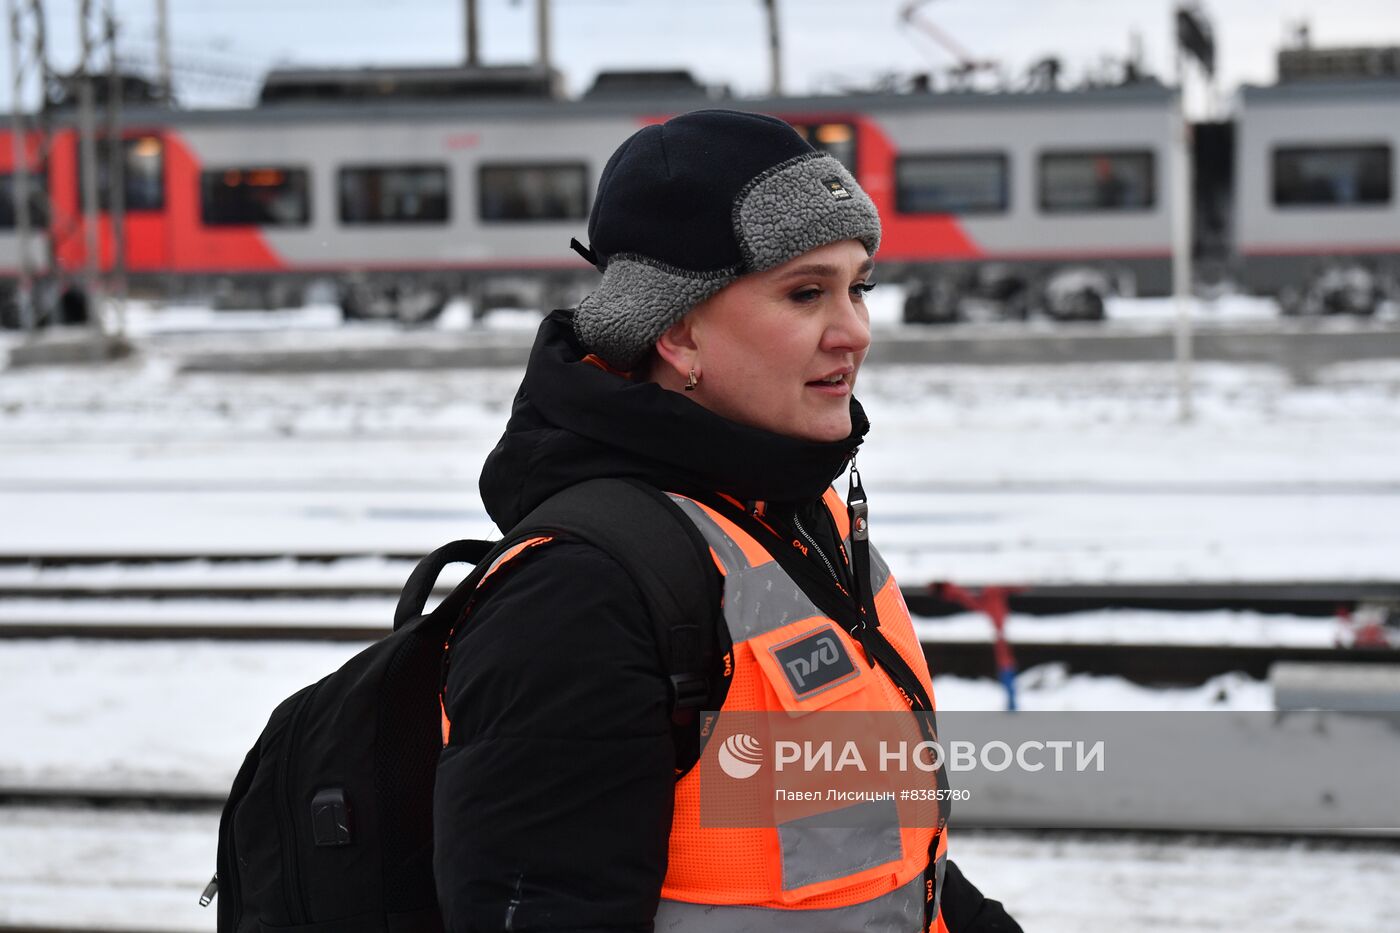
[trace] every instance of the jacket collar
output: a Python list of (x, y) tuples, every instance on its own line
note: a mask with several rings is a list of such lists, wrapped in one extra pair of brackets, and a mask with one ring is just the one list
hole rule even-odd
[(852, 434), (836, 443), (807, 441), (736, 423), (705, 409), (682, 394), (629, 379), (586, 362), (573, 330), (570, 311), (555, 311), (542, 322), (504, 435), (487, 460), (480, 481), (485, 507), (502, 530), (508, 529), (540, 502), (564, 487), (598, 476), (638, 477), (666, 490), (722, 492), (740, 500), (799, 501), (820, 497), (854, 454), (870, 426), (860, 405), (851, 398)]

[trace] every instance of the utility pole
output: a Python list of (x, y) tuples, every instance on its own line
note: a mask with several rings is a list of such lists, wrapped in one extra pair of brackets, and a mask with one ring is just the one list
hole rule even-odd
[(547, 74), (551, 67), (550, 22), (550, 0), (537, 0), (537, 42), (539, 63)]
[(774, 97), (780, 97), (782, 93), (781, 45), (777, 5), (777, 0), (763, 0), (767, 13), (770, 59), (770, 95)]
[(95, 57), (92, 0), (79, 0), (80, 60), (75, 75), (79, 96), (79, 155), (81, 198), (83, 207), (84, 257), (83, 288), (89, 325), (98, 333), (102, 333), (100, 290), (100, 245), (98, 223), (99, 216), (94, 91), (91, 74)]
[(29, 189), (29, 134), (23, 110), (23, 96), (25, 72), (22, 19), (17, 0), (6, 0), (10, 32), (10, 67), (12, 112), (11, 116), (13, 159), (11, 191), (15, 211), (17, 242), (19, 252), (16, 300), (19, 326), (31, 337), (36, 324), (33, 299), (33, 274), (31, 250), (31, 223)]
[(1185, 113), (1185, 56), (1179, 46), (1176, 53), (1177, 97), (1172, 130), (1173, 142), (1171, 187), (1173, 292), (1176, 312), (1174, 342), (1178, 387), (1178, 419), (1183, 423), (1189, 423), (1194, 417), (1191, 374), (1192, 358), (1192, 266), (1191, 243), (1192, 223), (1191, 200), (1191, 129)]
[(170, 40), (168, 24), (168, 0), (156, 0), (156, 34), (158, 69), (158, 78), (165, 104), (170, 105), (174, 102), (173, 81), (170, 54)]
[[(56, 78), (48, 64), (45, 17), (41, 0), (7, 0), (11, 34), (12, 118), (14, 158), (13, 184), (19, 252), (17, 300), (20, 322), (32, 338), (38, 325), (52, 310), (52, 296), (45, 280), (58, 267), (56, 238), (51, 235), (44, 238), (43, 268), (37, 268), (34, 234), (48, 226), (51, 213), (48, 186), (46, 182), (52, 140), (49, 123), (50, 92)], [(31, 113), (25, 113), (26, 88), (32, 80), (37, 84), (37, 100)]]
[(115, 334), (119, 339), (125, 334), (126, 271), (125, 200), (125, 175), (126, 147), (122, 129), (123, 85), (118, 69), (117, 40), (117, 25), (113, 8), (113, 0), (104, 0), (103, 26), (108, 55), (108, 103), (106, 137), (107, 141), (108, 216), (112, 234), (111, 296), (114, 304)]
[(1173, 129), (1172, 218), (1173, 288), (1176, 307), (1175, 352), (1177, 363), (1179, 406), (1179, 421), (1189, 423), (1194, 417), (1191, 376), (1193, 327), (1191, 318), (1193, 299), (1192, 251), (1194, 226), (1193, 213), (1193, 156), (1192, 133), (1185, 106), (1188, 55), (1196, 60), (1206, 75), (1213, 77), (1215, 66), (1215, 45), (1212, 26), (1198, 0), (1184, 0), (1176, 6), (1173, 15), (1177, 88), (1177, 102)]
[(469, 68), (479, 66), (477, 0), (464, 0), (465, 6), (465, 22), (466, 64)]

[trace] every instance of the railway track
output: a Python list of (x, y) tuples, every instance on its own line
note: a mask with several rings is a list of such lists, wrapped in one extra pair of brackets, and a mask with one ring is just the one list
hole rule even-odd
[[(1008, 608), (1013, 612), (1034, 616), (1109, 609), (1145, 609), (1171, 611), (1243, 610), (1320, 617), (1334, 617), (1340, 609), (1351, 610), (1364, 603), (1400, 603), (1400, 583), (1319, 583), (1315, 584), (1099, 585), (1048, 585), (1008, 589)], [(6, 600), (168, 600), (172, 599), (307, 600), (398, 598), (398, 584), (352, 582), (348, 580), (305, 583), (278, 580), (250, 581), (212, 577), (180, 581), (98, 580), (87, 582), (0, 582), (0, 603)], [(963, 606), (932, 593), (928, 587), (905, 587), (903, 593), (911, 611), (920, 616), (939, 617), (965, 611)], [(446, 594), (456, 581), (440, 582), (436, 591)], [(0, 625), (0, 637), (5, 637), (5, 626)]]
[[(125, 641), (189, 640), (307, 642), (311, 641), (368, 642), (387, 634), (391, 606), (417, 555), (396, 553), (274, 553), (242, 552), (211, 555), (58, 553), (0, 555), (0, 640), (74, 638)], [(1027, 617), (1108, 609), (1143, 609), (1173, 611), (1241, 610), (1315, 617), (1323, 626), (1340, 611), (1371, 603), (1400, 603), (1400, 582), (1338, 582), (1298, 584), (1076, 585), (1033, 586), (1006, 590), (1010, 611)], [(1013, 646), (1021, 669), (1048, 663), (1062, 664), (1069, 672), (1119, 676), (1140, 684), (1198, 684), (1230, 671), (1262, 679), (1276, 662), (1400, 663), (1400, 649), (1144, 643), (1151, 640), (1127, 631), (1121, 644), (1020, 639)], [(994, 677), (995, 663), (990, 642), (932, 638), (925, 629), (924, 651), (934, 672), (965, 677)], [(933, 619), (967, 610), (942, 597), (936, 586), (904, 588), (904, 597), (915, 615)], [(456, 580), (449, 574), (438, 588), (444, 594)]]
[[(204, 554), (161, 552), (139, 553), (0, 553), (0, 569), (13, 572), (0, 578), (0, 601), (20, 599), (148, 599), (199, 598), (264, 599), (397, 598), (400, 582), (422, 554), (398, 552), (229, 552)], [(1009, 609), (1020, 614), (1041, 615), (1115, 608), (1153, 609), (1171, 611), (1240, 610), (1326, 617), (1363, 603), (1386, 602), (1400, 604), (1400, 580), (1355, 581), (1192, 583), (1055, 584), (1007, 587)], [(939, 596), (936, 585), (904, 587), (903, 593), (912, 611), (921, 616), (936, 617), (964, 611), (960, 605)], [(364, 583), (344, 573), (308, 583), (291, 578), (302, 571), (316, 577), (342, 563), (366, 560), (381, 561), (390, 581)], [(256, 579), (259, 570), (267, 570), (272, 579)], [(35, 572), (27, 579), (17, 572), (27, 568)], [(162, 572), (180, 575), (182, 579), (161, 578)], [(81, 579), (85, 570), (94, 571), (92, 579)], [(444, 592), (451, 587), (450, 580), (439, 585)]]
[(222, 809), (227, 793), (188, 791), (122, 790), (97, 788), (0, 786), (0, 807), (42, 806), (56, 808), (85, 808), (109, 811), (127, 811), (143, 813), (172, 813), (216, 811)]
[[(1045, 664), (1062, 664), (1067, 672), (1119, 677), (1147, 686), (1199, 684), (1226, 673), (1241, 673), (1256, 679), (1266, 678), (1272, 665), (1281, 662), (1400, 664), (1400, 649), (1178, 644), (1039, 642), (1017, 642), (1013, 646), (1018, 666), (1022, 670)], [(68, 623), (0, 624), (0, 640), (74, 638), (131, 641), (191, 640), (299, 642), (320, 641), (368, 643), (389, 633), (389, 627), (250, 622), (238, 624), (184, 625), (124, 625)], [(991, 643), (925, 639), (921, 646), (934, 674), (971, 678), (994, 677), (997, 668)]]
[[(1040, 642), (1017, 641), (1013, 646), (1020, 670), (1046, 664), (1062, 664), (1067, 672), (1120, 677), (1143, 686), (1201, 684), (1219, 675), (1238, 672), (1259, 680), (1267, 677), (1271, 665), (1281, 662), (1400, 664), (1400, 648), (1349, 648), (1230, 645)], [(0, 640), (72, 638), (129, 641), (206, 640), (237, 642), (370, 642), (390, 633), (389, 626), (253, 621), (235, 623), (120, 624), (74, 621), (0, 624)], [(995, 676), (996, 664), (991, 643), (926, 639), (922, 643), (926, 658), (934, 674), (974, 678)]]
[(0, 923), (0, 933), (172, 933), (168, 930), (149, 930), (124, 926), (118, 927), (103, 927), (60, 925), (53, 926), (24, 924), (14, 925)]

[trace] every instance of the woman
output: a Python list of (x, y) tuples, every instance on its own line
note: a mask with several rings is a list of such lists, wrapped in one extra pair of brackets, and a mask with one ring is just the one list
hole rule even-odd
[[(552, 493), (593, 477), (637, 477), (676, 497), (710, 544), (725, 575), (724, 619), (735, 645), (733, 680), (723, 709), (773, 710), (809, 700), (797, 686), (762, 679), (760, 648), (814, 623), (840, 629), (838, 652), (852, 660), (847, 702), (909, 714), (906, 695), (929, 696), (929, 677), (897, 589), (829, 487), (852, 461), (869, 425), (852, 392), (871, 337), (864, 302), (881, 230), (875, 207), (837, 160), (816, 152), (782, 121), (753, 114), (705, 110), (642, 129), (623, 144), (604, 167), (589, 225), (591, 248), (574, 247), (605, 271), (600, 287), (573, 312), (555, 312), (543, 323), (504, 436), (487, 462), (480, 482), (485, 505), (499, 527), (507, 530)], [(676, 783), (667, 687), (635, 586), (616, 562), (584, 543), (562, 540), (526, 552), (497, 574), (452, 642), (443, 706), (452, 726), (439, 766), (435, 796), (436, 876), (448, 930), (575, 930), (886, 929), (1017, 930), (1015, 923), (942, 860), (947, 834), (933, 828), (897, 830), (884, 853), (823, 844), (787, 829), (708, 830), (699, 823), (696, 772)], [(758, 601), (735, 581), (763, 572), (783, 598)], [(774, 604), (805, 606), (772, 617)]]

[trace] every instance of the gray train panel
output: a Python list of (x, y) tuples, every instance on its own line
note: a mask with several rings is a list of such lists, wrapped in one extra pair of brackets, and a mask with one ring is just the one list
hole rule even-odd
[[(583, 267), (567, 246), (571, 236), (585, 237), (586, 218), (484, 222), (479, 218), (481, 165), (526, 166), (567, 163), (581, 166), (588, 206), (594, 180), (615, 144), (635, 128), (635, 122), (616, 118), (606, 121), (559, 120), (540, 125), (517, 122), (391, 121), (371, 123), (325, 123), (308, 126), (198, 127), (181, 132), (205, 170), (266, 166), (308, 169), (311, 188), (310, 222), (304, 226), (263, 226), (264, 239), (292, 267), (480, 267), (549, 265)], [(348, 225), (340, 221), (340, 171), (348, 167), (441, 166), (448, 174), (449, 205), (446, 222)]]
[[(20, 261), (19, 237), (13, 229), (0, 230), (0, 277), (13, 278), (18, 276)], [(48, 257), (47, 234), (39, 231), (31, 234), (29, 252), (31, 261), (30, 268), (36, 272), (45, 271), (48, 266)]]
[[(509, 109), (486, 105), (445, 112), (411, 107), (389, 112), (373, 108), (275, 108), (224, 115), (228, 125), (219, 128), (213, 115), (177, 117), (177, 125), (207, 166), (238, 159), (297, 161), (314, 167), (313, 219), (306, 229), (266, 230), (269, 240), (294, 263), (423, 261), (481, 263), (505, 260), (532, 262), (568, 261), (551, 243), (576, 235), (585, 224), (574, 222), (480, 222), (477, 208), (479, 163), (575, 162), (584, 165), (590, 188), (610, 152), (647, 115), (664, 115), (696, 106), (692, 98), (668, 107), (665, 101), (602, 105), (583, 102), (540, 103)], [(958, 222), (984, 253), (1019, 258), (1109, 254), (1140, 257), (1168, 252), (1169, 144), (1174, 97), (1160, 87), (1149, 93), (1100, 92), (1046, 95), (922, 95), (726, 101), (724, 105), (785, 115), (830, 119), (870, 117), (900, 155), (995, 150), (1007, 154), (1009, 203), (1004, 215), (961, 217)], [(458, 242), (444, 242), (443, 229), (396, 227), (392, 243), (384, 243), (383, 227), (347, 229), (335, 219), (336, 169), (343, 164), (376, 162), (444, 162), (452, 165), (452, 211), (447, 229)], [(1039, 205), (1041, 158), (1058, 153), (1095, 153), (1107, 151), (1142, 152), (1151, 160), (1151, 205), (1141, 210), (1045, 212)]]
[[(1088, 97), (1050, 109), (1028, 99), (1019, 105), (947, 112), (937, 108), (921, 113), (875, 114), (901, 157), (950, 156), (966, 153), (1005, 155), (1007, 177), (1006, 210), (960, 216), (959, 224), (989, 258), (1038, 258), (1164, 255), (1170, 253), (1171, 139), (1175, 119), (1173, 98), (1166, 96), (1127, 104), (1098, 102)], [(1042, 204), (1045, 160), (1061, 156), (1089, 156), (1106, 153), (1143, 154), (1151, 168), (1149, 206), (1129, 209), (1086, 208), (1051, 211)]]
[[(307, 210), (293, 209), (293, 223), (260, 225), (257, 232), (285, 267), (237, 272), (438, 277), (451, 289), (487, 276), (514, 273), (586, 284), (595, 274), (567, 248), (570, 237), (586, 238), (586, 216), (598, 173), (615, 146), (643, 122), (709, 104), (773, 113), (793, 121), (860, 123), (888, 143), (888, 159), (861, 156), (859, 176), (884, 207), (887, 230), (885, 263), (895, 277), (1001, 266), (1042, 292), (1052, 277), (1066, 270), (1097, 268), (1114, 289), (1149, 294), (1164, 290), (1169, 270), (1172, 136), (1176, 93), (1157, 84), (1134, 87), (1044, 94), (924, 94), (762, 99), (700, 103), (693, 98), (596, 101), (525, 101), (508, 103), (285, 105), (242, 111), (172, 112), (128, 110), (129, 127), (168, 127), (206, 172), (285, 169), (306, 172)], [(901, 168), (907, 161), (971, 153), (995, 153), (1002, 163), (1004, 193), (995, 211), (937, 210), (904, 201)], [(415, 166), (450, 203), (434, 209), (428, 222), (348, 223), (341, 218), (342, 170)], [(563, 166), (548, 182), (570, 206), (544, 208), (554, 219), (506, 219), (521, 213), (508, 199), (539, 197), (527, 173), (542, 166)], [(934, 227), (961, 246), (943, 251)]]
[[(1288, 303), (1312, 303), (1292, 310), (1367, 310), (1384, 291), (1394, 291), (1400, 266), (1400, 164), (1400, 81), (1364, 82), (1335, 81), (1264, 88), (1245, 88), (1241, 96), (1236, 167), (1236, 245), (1243, 282), (1253, 290), (1283, 294)], [(1339, 294), (1336, 289), (1372, 292), (1369, 300)]]

